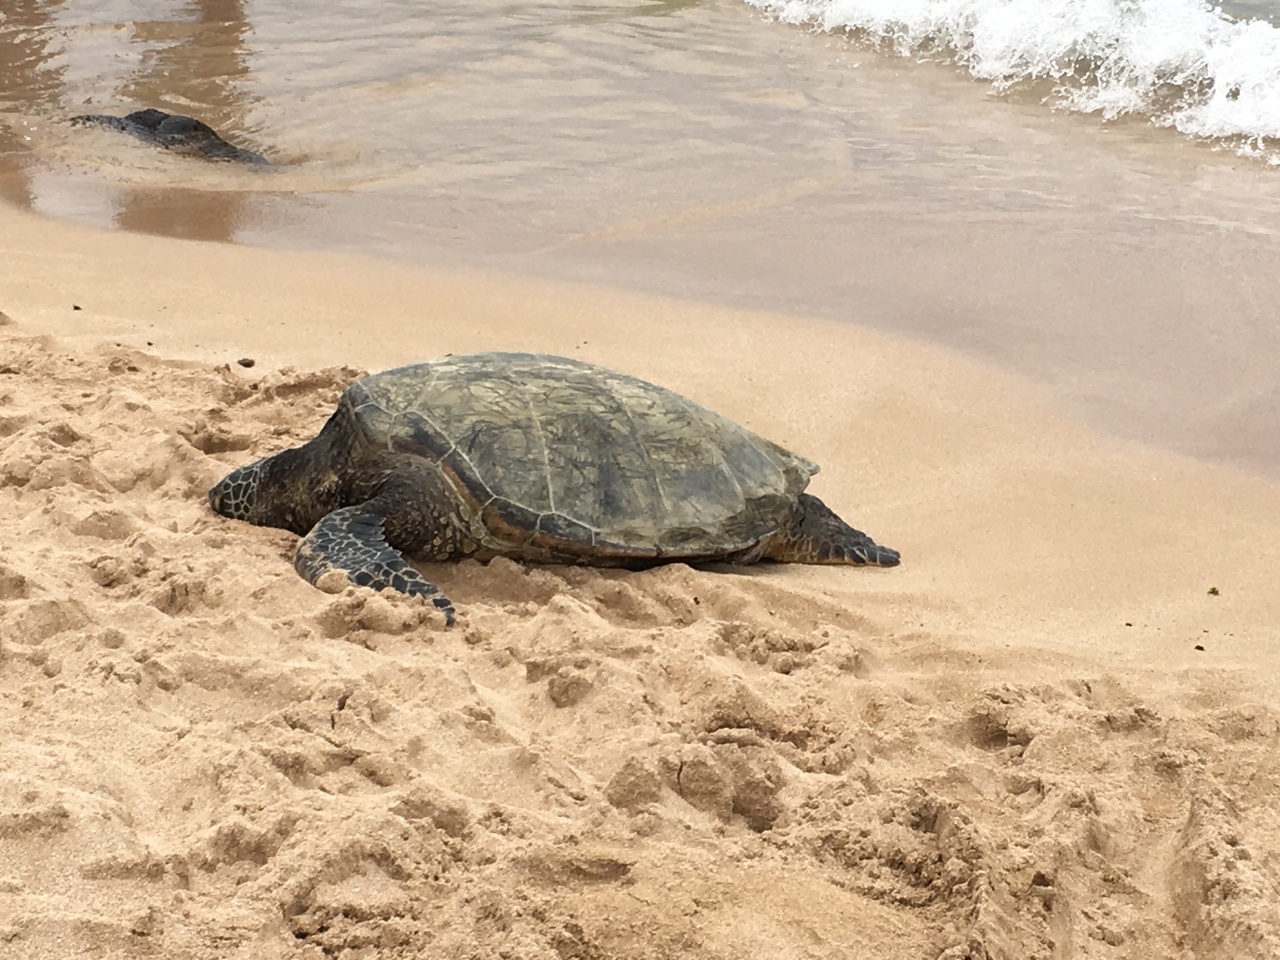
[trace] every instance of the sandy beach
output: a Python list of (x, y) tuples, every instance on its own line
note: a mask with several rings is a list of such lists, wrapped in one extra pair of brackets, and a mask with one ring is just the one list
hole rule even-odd
[[(1100, 434), (1067, 418), (1033, 385), (946, 351), (851, 326), (496, 275), (432, 271), (336, 254), (290, 253), (104, 232), (0, 209), (0, 792), (0, 958), (163, 957), (179, 960), (455, 957), (562, 958), (1258, 958), (1280, 956), (1280, 714), (1275, 707), (1280, 666), (1280, 486), (1262, 479)], [(419, 603), (358, 589), (325, 595), (292, 572), (293, 535), (227, 521), (209, 512), (204, 491), (229, 468), (311, 436), (358, 372), (448, 353), (496, 348), (551, 351), (603, 363), (669, 385), (822, 463), (813, 491), (905, 558), (897, 570), (785, 567), (696, 571), (680, 564), (639, 573), (469, 563), (423, 568), (459, 605), (454, 629)]]

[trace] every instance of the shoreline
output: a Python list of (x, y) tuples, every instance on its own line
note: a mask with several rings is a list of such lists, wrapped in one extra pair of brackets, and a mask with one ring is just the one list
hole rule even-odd
[[(106, 232), (0, 208), (0, 453), (0, 727), (13, 760), (0, 779), (0, 959), (161, 952), (181, 960), (233, 956), (312, 960), (321, 951), (506, 950), (522, 957), (783, 955), (916, 957), (959, 948), (1028, 957), (1128, 943), (1131, 956), (1267, 956), (1279, 949), (1276, 792), (1280, 686), (1280, 482), (1105, 435), (1068, 417), (1044, 389), (943, 348), (850, 325), (474, 271), (425, 269), (342, 254), (284, 252)], [(678, 564), (636, 574), (491, 563), (426, 566), (460, 609), (453, 631), (404, 598), (314, 591), (291, 571), (292, 535), (227, 522), (209, 513), (202, 492), (229, 467), (312, 435), (354, 371), (481, 349), (525, 349), (581, 356), (675, 388), (823, 465), (811, 488), (853, 524), (904, 554), (894, 570), (792, 567), (702, 570)]]

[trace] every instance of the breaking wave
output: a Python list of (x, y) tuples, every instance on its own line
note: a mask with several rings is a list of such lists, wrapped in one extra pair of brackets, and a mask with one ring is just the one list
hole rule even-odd
[(1002, 91), (1038, 83), (1051, 84), (1050, 103), (1110, 120), (1125, 116), (1143, 116), (1158, 125), (1172, 127), (1191, 137), (1229, 145), (1241, 152), (1280, 163), (1280, 29), (1263, 19), (1238, 19), (1199, 0), (745, 0), (778, 20), (843, 33), (902, 56), (950, 60)]

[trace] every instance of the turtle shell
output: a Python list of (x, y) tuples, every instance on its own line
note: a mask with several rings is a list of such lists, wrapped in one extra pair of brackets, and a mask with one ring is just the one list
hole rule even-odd
[(356, 382), (346, 392), (357, 424), (374, 447), (422, 456), (434, 461), (472, 515), (472, 530), (486, 547), (504, 553), (537, 550), (598, 560), (714, 557), (748, 549), (785, 524), (817, 465), (672, 391), (589, 363), (553, 356), (511, 353), (487, 353), (453, 357), (389, 370)]

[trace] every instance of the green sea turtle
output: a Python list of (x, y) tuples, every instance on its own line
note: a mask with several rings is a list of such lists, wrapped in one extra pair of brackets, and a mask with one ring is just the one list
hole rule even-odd
[(168, 113), (155, 109), (144, 109), (119, 117), (107, 115), (83, 115), (70, 118), (73, 125), (95, 125), (123, 132), (173, 152), (215, 160), (223, 160), (256, 165), (268, 165), (270, 161), (258, 154), (231, 144), (204, 122), (188, 116)]
[(430, 600), (453, 623), (453, 603), (405, 561), (405, 555), (437, 561), (504, 556), (536, 562), (642, 567), (670, 561), (784, 562), (895, 566), (900, 555), (852, 528), (805, 488), (818, 465), (665, 388), (588, 363), (549, 355), (481, 353), (410, 365), (366, 377), (349, 386), (318, 436), (304, 444), (235, 469), (209, 491), (212, 509), (231, 518), (290, 530), (302, 536), (293, 565), (313, 585), (332, 570), (375, 590), (390, 588)]

